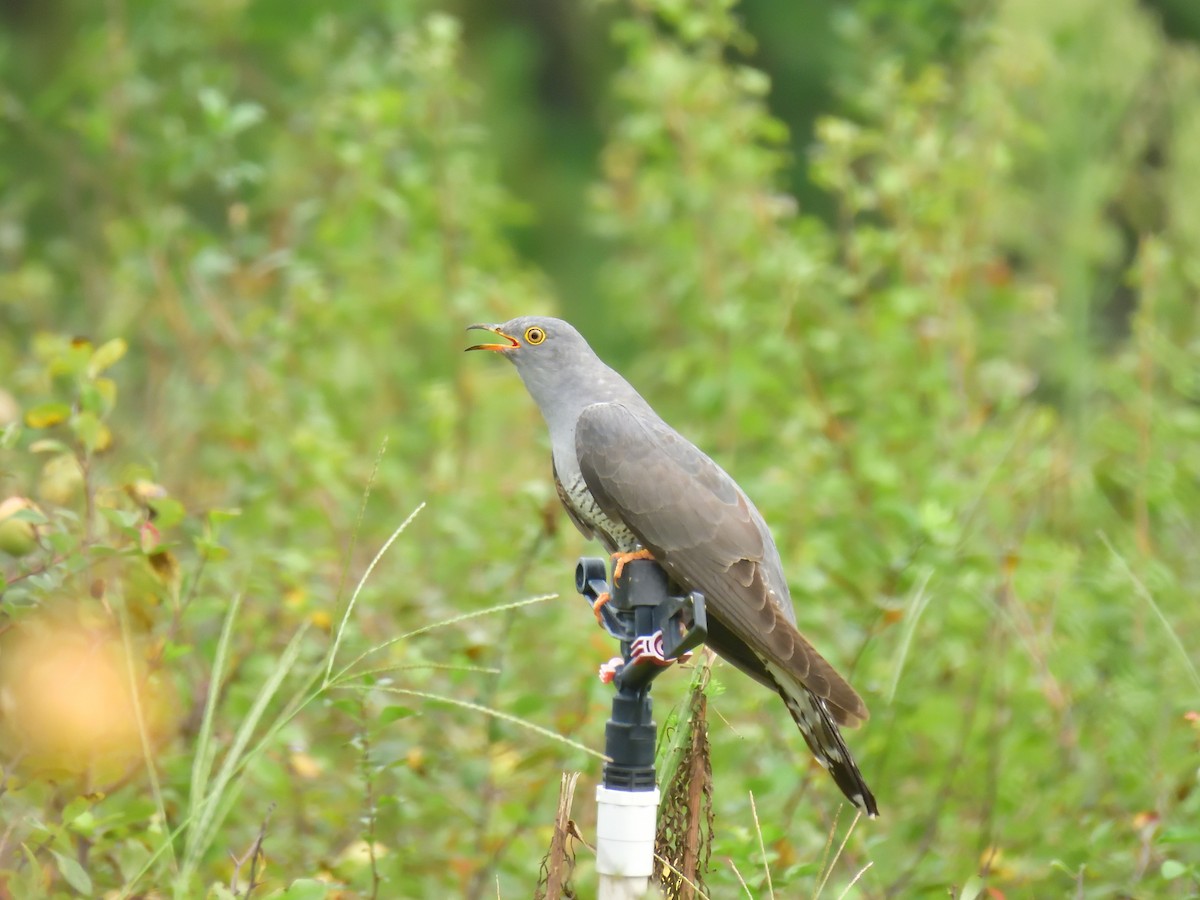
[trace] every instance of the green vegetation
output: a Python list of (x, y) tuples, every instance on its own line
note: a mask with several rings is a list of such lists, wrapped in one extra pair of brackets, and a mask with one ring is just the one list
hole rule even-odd
[[(1200, 895), (1200, 689), (1196, 645), (1200, 614), (1200, 64), (1193, 7), (1119, 0), (953, 2), (840, 4), (817, 81), (792, 85), (788, 30), (805, 24), (786, 2), (628, 0), (570, 13), (589, 25), (587, 101), (602, 111), (530, 167), (531, 135), (563, 137), (563, 126), (522, 87), (529, 47), (484, 4), (379, 0), (333, 7), (272, 1), (79, 3), (13, 4), (0, 44), (0, 492), (0, 600), (0, 897), (528, 897), (549, 842), (561, 772), (583, 770), (574, 814), (586, 836), (609, 692), (592, 674), (613, 649), (571, 589), (574, 558), (589, 551), (556, 507), (542, 423), (514, 373), (497, 360), (463, 357), (464, 325), (533, 311), (564, 314), (673, 422), (732, 471), (773, 524), (805, 631), (863, 692), (874, 718), (848, 738), (881, 804), (881, 820), (856, 823), (826, 883), (822, 863), (851, 825), (837, 790), (812, 763), (780, 704), (725, 665), (714, 668), (709, 698), (715, 814), (710, 896), (769, 896), (845, 896), (1190, 897)], [(655, 687), (662, 718), (686, 696), (687, 673), (670, 673)], [(810, 137), (793, 111), (807, 92), (825, 104)], [(579, 848), (576, 882), (589, 895), (590, 853)]]

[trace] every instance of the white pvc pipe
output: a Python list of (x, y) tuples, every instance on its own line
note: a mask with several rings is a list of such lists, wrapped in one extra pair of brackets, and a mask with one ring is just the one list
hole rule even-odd
[(631, 900), (643, 897), (647, 891), (649, 879), (653, 872), (653, 855), (657, 807), (661, 792), (656, 788), (651, 791), (613, 791), (600, 784), (597, 788), (596, 865), (600, 880), (599, 900)]

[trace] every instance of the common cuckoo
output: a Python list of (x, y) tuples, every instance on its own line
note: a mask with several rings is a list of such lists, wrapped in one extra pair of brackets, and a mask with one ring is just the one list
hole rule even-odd
[(668, 425), (622, 376), (602, 362), (580, 334), (567, 322), (549, 317), (519, 317), (499, 325), (473, 325), (497, 335), (503, 342), (474, 345), (469, 350), (494, 350), (512, 361), (549, 427), (556, 490), (570, 518), (585, 536), (597, 538), (618, 561), (651, 556), (681, 588), (703, 592), (708, 608), (709, 644), (721, 657), (781, 696), (811, 751), (850, 801), (873, 817), (878, 808), (837, 726), (856, 726), (867, 719), (867, 708), (857, 693), (798, 631), (791, 597), (776, 545), (761, 514), (728, 473)]

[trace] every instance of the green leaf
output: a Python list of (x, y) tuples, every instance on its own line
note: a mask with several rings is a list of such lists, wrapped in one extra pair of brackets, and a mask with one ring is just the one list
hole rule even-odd
[(1193, 844), (1200, 843), (1200, 829), (1189, 827), (1183, 828), (1167, 828), (1155, 843), (1162, 844), (1178, 844), (1182, 843)]
[(179, 523), (184, 518), (186, 511), (182, 503), (170, 497), (149, 498), (148, 505), (155, 511), (155, 524), (162, 530), (168, 529)]
[(117, 388), (115, 382), (108, 378), (98, 378), (93, 381), (81, 384), (79, 388), (79, 407), (100, 417), (107, 415), (115, 405), (117, 393)]
[(86, 896), (90, 896), (92, 891), (92, 883), (88, 874), (76, 860), (57, 851), (52, 850), (58, 870), (66, 882), (78, 892)]
[(230, 134), (236, 134), (249, 128), (261, 121), (264, 117), (264, 111), (262, 107), (253, 103), (239, 103), (232, 107), (225, 125), (225, 130)]
[(171, 662), (186, 656), (194, 651), (193, 645), (176, 643), (168, 640), (164, 645), (163, 650), (163, 660), (166, 662)]
[(327, 883), (313, 879), (297, 879), (291, 883), (281, 895), (289, 900), (322, 900), (327, 896), (329, 887)]
[(91, 809), (94, 804), (94, 800), (89, 796), (77, 796), (68, 803), (61, 814), (61, 820), (64, 825), (69, 825), (73, 822), (81, 815)]
[(118, 509), (110, 507), (101, 507), (100, 514), (118, 527), (132, 532), (138, 528), (145, 512), (127, 509)]
[(0, 430), (0, 449), (12, 449), (17, 443), (21, 433), (22, 429), (18, 421), (13, 421)]
[(415, 710), (407, 707), (395, 705), (391, 705), (383, 709), (378, 718), (379, 725), (386, 725), (403, 718), (407, 718), (415, 714)]
[[(26, 865), (26, 886), (31, 889), (27, 892), (29, 896), (44, 896), (41, 881), (42, 866), (33, 850), (27, 845), (23, 843), (21, 847)], [(11, 883), (8, 887), (12, 887)]]
[(1163, 862), (1160, 869), (1160, 873), (1163, 879), (1168, 880), (1173, 880), (1179, 878), (1187, 873), (1187, 866), (1176, 860), (1167, 859)]
[(29, 522), (35, 524), (44, 524), (49, 522), (47, 516), (36, 506), (29, 505), (18, 509), (4, 517), (10, 519)]
[(71, 429), (89, 453), (104, 450), (111, 444), (111, 434), (108, 428), (92, 411), (82, 411), (71, 420)]
[(218, 543), (197, 539), (195, 543), (197, 549), (200, 554), (205, 560), (213, 562), (218, 562), (229, 558), (230, 554), (229, 549)]
[(48, 428), (67, 420), (71, 414), (71, 408), (68, 404), (59, 402), (51, 402), (34, 407), (27, 412), (25, 418), (26, 423), (30, 428), (41, 429)]

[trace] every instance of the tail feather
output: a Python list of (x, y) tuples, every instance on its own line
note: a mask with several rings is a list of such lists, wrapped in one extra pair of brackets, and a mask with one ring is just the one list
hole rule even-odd
[(815, 758), (830, 774), (841, 791), (856, 807), (865, 811), (870, 818), (879, 815), (876, 801), (857, 766), (826, 703), (801, 684), (767, 664), (775, 680), (777, 689)]

